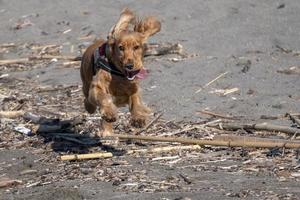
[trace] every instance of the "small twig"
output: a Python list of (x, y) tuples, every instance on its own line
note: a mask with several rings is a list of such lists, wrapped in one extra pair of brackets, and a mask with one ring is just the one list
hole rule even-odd
[(17, 185), (22, 184), (22, 181), (20, 180), (5, 178), (0, 178), (0, 188), (11, 187)]
[[(226, 134), (220, 134), (222, 135), (217, 135), (213, 138), (214, 140), (229, 141), (241, 142), (245, 141), (250, 142), (261, 142), (274, 143), (278, 143), (282, 142), (282, 139), (272, 139), (268, 138), (250, 137), (240, 136), (236, 135)], [(296, 141), (294, 142), (300, 143), (300, 141)], [(288, 141), (292, 141), (290, 140), (285, 140)]]
[(286, 116), (281, 114), (279, 115), (261, 115), (260, 118), (261, 119), (271, 120), (282, 119), (286, 117)]
[(80, 66), (81, 61), (70, 61), (62, 63), (62, 66), (65, 68), (71, 67), (72, 68), (79, 68)]
[(14, 43), (6, 43), (4, 44), (0, 44), (0, 48), (5, 48), (16, 47), (16, 44)]
[(180, 157), (178, 156), (168, 156), (164, 157), (157, 157), (152, 159), (152, 161), (168, 160), (178, 159)]
[(214, 79), (209, 82), (202, 87), (198, 90), (194, 93), (199, 93), (200, 92), (207, 87), (222, 77), (228, 73), (229, 72), (225, 72), (221, 74)]
[(21, 58), (19, 59), (12, 59), (4, 60), (0, 60), (0, 65), (10, 64), (14, 64), (25, 63), (29, 61), (29, 59), (27, 58)]
[(237, 118), (235, 117), (230, 116), (219, 114), (220, 113), (215, 113), (210, 111), (204, 110), (200, 110), (202, 111), (196, 111), (202, 113), (203, 114), (210, 115), (216, 117), (227, 119), (232, 119), (232, 120)]
[(229, 159), (222, 159), (218, 160), (211, 160), (200, 162), (196, 162), (200, 164), (190, 165), (182, 166), (178, 167), (183, 169), (184, 168), (189, 168), (200, 167), (204, 165), (202, 164), (215, 163), (220, 162), (224, 162), (228, 160)]
[(150, 123), (145, 126), (147, 127), (145, 127), (136, 133), (137, 134), (139, 134), (146, 131), (147, 130), (160, 118), (163, 114), (162, 112), (158, 114)]
[(56, 55), (58, 56), (50, 55), (42, 55), (40, 56), (34, 56), (27, 58), (12, 59), (4, 60), (0, 60), (0, 65), (11, 64), (15, 64), (26, 63), (33, 60), (49, 60), (54, 59), (63, 60), (67, 60), (76, 61), (81, 60), (81, 57), (79, 56), (68, 56)]
[(12, 111), (18, 111), (22, 109), (22, 107), (27, 103), (25, 102), (22, 103), (17, 105), (13, 108), (12, 107)]
[(239, 91), (239, 89), (235, 87), (235, 88), (230, 89), (226, 90), (223, 94), (223, 96), (225, 96), (232, 93)]
[(283, 52), (286, 53), (291, 53), (292, 51), (292, 50), (282, 47), (278, 45), (276, 45), (274, 46)]
[(202, 148), (198, 145), (191, 145), (189, 146), (173, 146), (161, 147), (146, 149), (141, 149), (131, 150), (127, 151), (127, 154), (140, 153), (153, 153), (164, 152), (168, 152), (176, 150), (182, 151), (180, 150), (198, 150)]
[(215, 120), (208, 122), (204, 124), (198, 125), (192, 125), (191, 127), (187, 127), (180, 130), (179, 130), (169, 133), (162, 134), (162, 136), (170, 136), (179, 134), (185, 132), (190, 131), (196, 129), (202, 129), (209, 125), (211, 125), (222, 122), (222, 120), (220, 119), (216, 119), (218, 120)]
[(60, 160), (66, 161), (67, 160), (81, 160), (88, 159), (105, 158), (109, 158), (113, 157), (113, 154), (109, 152), (101, 152), (99, 153), (83, 154), (67, 155), (62, 156), (61, 155)]
[(186, 176), (181, 173), (179, 175), (187, 184), (191, 184), (192, 182), (189, 177)]

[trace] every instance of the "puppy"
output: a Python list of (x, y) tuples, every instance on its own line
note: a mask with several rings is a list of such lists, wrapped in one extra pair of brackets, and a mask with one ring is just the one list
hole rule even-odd
[(160, 31), (161, 24), (156, 18), (151, 16), (141, 20), (137, 20), (133, 12), (126, 8), (122, 12), (118, 21), (110, 30), (107, 41), (103, 40), (99, 40), (87, 48), (82, 58), (80, 73), (83, 85), (83, 92), (85, 97), (84, 102), (85, 109), (92, 114), (99, 107), (102, 118), (102, 130), (98, 135), (102, 137), (113, 135), (112, 124), (117, 118), (117, 108), (128, 105), (131, 115), (131, 124), (136, 127), (140, 128), (144, 126), (150, 113), (150, 109), (143, 104), (139, 84), (140, 80), (144, 78), (147, 72), (143, 65), (143, 60), (146, 42), (149, 37)]

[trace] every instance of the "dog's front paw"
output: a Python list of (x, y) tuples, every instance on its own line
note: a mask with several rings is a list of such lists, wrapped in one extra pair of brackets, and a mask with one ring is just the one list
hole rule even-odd
[(130, 120), (131, 125), (137, 128), (141, 128), (145, 126), (146, 125), (147, 117), (143, 116), (134, 116), (136, 117), (132, 117), (131, 122)]
[(115, 122), (117, 119), (117, 113), (116, 109), (110, 108), (108, 109), (102, 109), (101, 113), (102, 115), (102, 119), (106, 121), (107, 122)]

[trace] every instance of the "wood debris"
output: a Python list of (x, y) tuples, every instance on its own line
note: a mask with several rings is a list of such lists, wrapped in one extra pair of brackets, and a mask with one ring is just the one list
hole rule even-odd
[(104, 153), (99, 153), (83, 154), (67, 155), (62, 156), (61, 155), (60, 160), (66, 161), (64, 160), (82, 160), (87, 159), (104, 158), (111, 158), (113, 156), (112, 153), (108, 152), (102, 152)]
[(22, 184), (22, 181), (20, 180), (13, 179), (2, 177), (4, 178), (0, 178), (0, 188), (11, 187), (18, 186), (16, 185)]

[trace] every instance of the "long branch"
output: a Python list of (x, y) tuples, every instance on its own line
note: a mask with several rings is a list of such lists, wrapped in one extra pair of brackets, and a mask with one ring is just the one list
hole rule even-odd
[(209, 140), (205, 139), (201, 140), (197, 139), (181, 138), (168, 137), (150, 136), (128, 135), (118, 134), (114, 134), (113, 137), (116, 137), (121, 139), (142, 140), (148, 141), (165, 142), (173, 142), (185, 144), (206, 145), (218, 146), (237, 147), (246, 147), (267, 148), (283, 147), (288, 148), (300, 148), (300, 141), (280, 140), (275, 141), (262, 138), (257, 138), (253, 137), (252, 136), (250, 140), (249, 137), (244, 137), (244, 139), (242, 140)]

